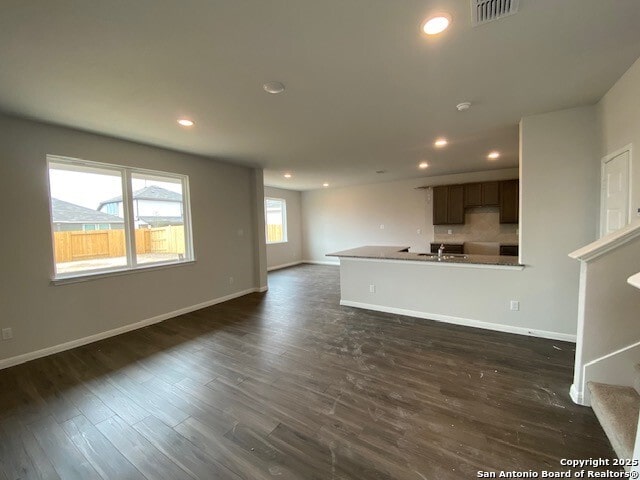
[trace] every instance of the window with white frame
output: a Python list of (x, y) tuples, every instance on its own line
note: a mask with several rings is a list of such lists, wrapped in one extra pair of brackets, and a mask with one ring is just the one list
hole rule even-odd
[(47, 156), (48, 168), (55, 279), (60, 279), (168, 264), (176, 264), (193, 260), (188, 180), (185, 175), (147, 170), (55, 156)]
[(265, 197), (265, 217), (266, 239), (266, 244), (281, 243), (287, 242), (286, 206), (286, 201), (283, 199)]

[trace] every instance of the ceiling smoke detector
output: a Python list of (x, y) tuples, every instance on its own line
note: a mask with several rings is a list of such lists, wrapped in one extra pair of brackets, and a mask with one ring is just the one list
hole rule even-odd
[(472, 21), (472, 25), (475, 26), (481, 25), (504, 17), (512, 15), (518, 12), (519, 4), (519, 0), (471, 0)]

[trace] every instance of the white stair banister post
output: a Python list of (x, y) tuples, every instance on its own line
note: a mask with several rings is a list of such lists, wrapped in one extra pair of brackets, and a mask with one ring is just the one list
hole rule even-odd
[[(634, 464), (631, 469), (631, 471), (640, 474), (640, 426), (640, 422), (639, 422), (635, 440), (633, 456)], [(640, 289), (640, 272), (634, 275), (630, 276), (627, 280), (627, 282), (635, 287)]]

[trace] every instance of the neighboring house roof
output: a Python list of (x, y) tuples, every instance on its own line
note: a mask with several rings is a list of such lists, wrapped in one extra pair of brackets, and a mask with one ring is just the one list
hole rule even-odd
[[(150, 186), (133, 192), (133, 199), (144, 200), (156, 200), (167, 201), (182, 202), (182, 195), (178, 193), (156, 186)], [(122, 202), (122, 195), (102, 201), (97, 208), (99, 209), (104, 205), (110, 203)]]
[(125, 221), (120, 217), (104, 213), (71, 203), (54, 198), (51, 198), (53, 223), (122, 223)]
[(183, 217), (179, 216), (142, 216), (137, 218), (148, 224), (165, 224), (170, 225), (181, 224), (184, 222)]

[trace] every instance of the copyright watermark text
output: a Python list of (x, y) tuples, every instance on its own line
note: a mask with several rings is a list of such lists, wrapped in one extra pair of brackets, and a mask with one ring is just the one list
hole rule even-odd
[[(516, 470), (506, 471), (477, 471), (476, 478), (519, 478), (523, 479), (534, 478), (538, 479), (569, 478), (605, 478), (636, 479), (640, 478), (640, 473), (634, 470), (638, 467), (638, 460), (625, 459), (591, 458), (589, 459), (563, 459), (559, 462), (561, 467), (569, 467), (568, 469), (559, 471), (543, 470), (524, 470), (520, 471)], [(621, 469), (623, 467), (630, 468), (637, 467), (632, 471), (628, 471), (616, 470), (616, 467)], [(586, 470), (588, 469), (598, 469), (596, 470)]]

